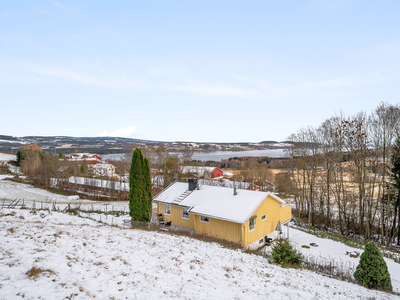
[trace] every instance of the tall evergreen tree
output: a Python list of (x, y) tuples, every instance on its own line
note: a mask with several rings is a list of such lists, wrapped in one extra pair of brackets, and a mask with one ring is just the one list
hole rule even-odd
[(143, 157), (142, 153), (140, 149), (136, 148), (133, 153), (131, 165), (129, 183), (130, 187), (129, 198), (129, 203), (130, 215), (133, 220), (138, 221), (143, 221), (143, 210), (144, 194), (145, 196), (143, 173), (142, 167)]
[(143, 177), (144, 194), (143, 211), (143, 217), (146, 221), (150, 221), (151, 220), (152, 210), (152, 191), (151, 176), (150, 171), (149, 162), (147, 158), (144, 158), (142, 163)]
[(151, 218), (152, 212), (152, 192), (151, 177), (148, 159), (143, 156), (141, 150), (138, 148), (136, 148), (133, 154), (130, 172), (130, 186), (129, 201), (130, 215), (134, 221), (140, 221), (149, 222)]
[(393, 188), (393, 199), (394, 213), (393, 224), (391, 232), (391, 238), (395, 232), (396, 224), (397, 220), (398, 237), (397, 235), (397, 245), (400, 245), (400, 135), (396, 140), (396, 144), (394, 145), (392, 154), (391, 159), (391, 165), (390, 172), (391, 184)]
[(379, 250), (376, 245), (372, 242), (365, 244), (365, 249), (362, 255), (361, 255), (359, 264), (356, 269), (354, 276), (357, 282), (369, 288), (377, 289), (392, 290), (391, 280), (389, 272), (386, 263), (383, 258)]

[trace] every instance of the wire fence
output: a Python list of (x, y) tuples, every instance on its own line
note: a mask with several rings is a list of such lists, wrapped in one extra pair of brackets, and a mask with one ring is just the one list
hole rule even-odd
[(1, 209), (17, 209), (40, 210), (44, 210), (52, 212), (66, 213), (79, 216), (110, 225), (115, 225), (125, 227), (130, 227), (132, 226), (129, 215), (129, 210), (124, 207), (116, 207), (108, 203), (104, 203), (100, 205), (94, 205), (82, 204), (81, 202), (75, 203), (67, 203), (63, 202), (59, 203), (55, 200), (38, 201), (34, 200), (26, 201), (22, 199), (8, 199), (4, 198), (0, 200), (0, 205)]
[(345, 261), (340, 259), (333, 258), (329, 256), (327, 257), (320, 255), (307, 254), (309, 255), (304, 255), (303, 263), (303, 267), (310, 270), (337, 278), (339, 278), (342, 280), (354, 281), (353, 275), (356, 269), (355, 263), (349, 261)]

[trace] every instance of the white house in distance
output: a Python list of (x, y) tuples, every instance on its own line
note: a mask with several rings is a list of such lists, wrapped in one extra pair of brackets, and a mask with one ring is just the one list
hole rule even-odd
[(111, 177), (115, 175), (115, 166), (111, 164), (105, 163), (99, 163), (101, 164), (96, 164), (91, 167), (92, 170), (94, 175), (97, 176), (104, 176)]

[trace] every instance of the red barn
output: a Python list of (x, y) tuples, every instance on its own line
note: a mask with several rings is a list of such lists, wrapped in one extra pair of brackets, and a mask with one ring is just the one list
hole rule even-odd
[(214, 168), (214, 169), (211, 173), (211, 178), (215, 178), (222, 177), (223, 175), (223, 171), (218, 168)]

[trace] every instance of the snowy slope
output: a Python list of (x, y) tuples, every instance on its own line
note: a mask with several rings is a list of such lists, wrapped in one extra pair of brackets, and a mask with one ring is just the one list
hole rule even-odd
[[(354, 284), (339, 281), (304, 270), (285, 269), (270, 264), (262, 257), (222, 248), (219, 244), (211, 244), (188, 238), (161, 233), (113, 227), (82, 218), (62, 214), (39, 211), (35, 214), (28, 210), (0, 209), (0, 299), (60, 299), (76, 296), (77, 299), (289, 299), (399, 299), (395, 295), (369, 290)], [(29, 279), (26, 272), (34, 266), (49, 270), (35, 279)]]
[(9, 154), (5, 153), (0, 153), (0, 161), (16, 161), (16, 155)]
[[(324, 257), (330, 260), (334, 260), (337, 262), (342, 262), (347, 265), (353, 265), (355, 269), (359, 263), (360, 257), (356, 258), (349, 257), (351, 255), (346, 255), (346, 251), (351, 252), (358, 251), (361, 255), (364, 250), (353, 248), (341, 243), (328, 239), (323, 239), (296, 229), (290, 229), (289, 234), (290, 241), (297, 246), (297, 249), (305, 255), (312, 255), (315, 257)], [(393, 290), (400, 293), (400, 265), (392, 260), (387, 258), (384, 258), (388, 267), (389, 272), (391, 275)], [(318, 247), (311, 247), (308, 249), (300, 247), (303, 245), (310, 245), (310, 243), (316, 243)]]
[[(94, 206), (97, 208), (102, 206), (104, 202), (98, 201), (93, 201), (85, 199), (82, 199), (78, 201), (73, 201), (67, 196), (62, 195), (49, 192), (43, 189), (36, 188), (31, 185), (4, 180), (0, 180), (0, 200), (6, 199), (6, 204), (11, 202), (16, 199), (20, 199), (23, 200), (25, 205), (31, 207), (34, 200), (37, 205), (43, 205), (43, 207), (49, 207), (55, 202), (57, 206), (61, 207), (66, 204), (71, 203), (78, 203), (84, 206)], [(113, 206), (116, 208), (122, 208), (128, 209), (128, 201), (112, 201), (110, 207)], [(11, 176), (1, 176), (0, 174), (0, 179)]]

